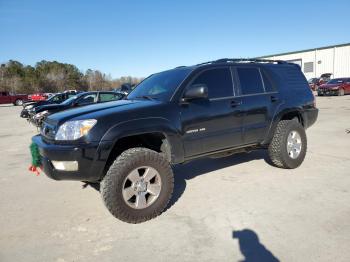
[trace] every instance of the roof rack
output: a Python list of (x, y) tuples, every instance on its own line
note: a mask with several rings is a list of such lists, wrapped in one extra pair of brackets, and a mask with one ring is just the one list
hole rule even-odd
[(285, 64), (288, 62), (281, 60), (273, 60), (254, 58), (222, 58), (224, 59), (213, 60), (215, 61), (210, 61), (198, 64), (197, 65), (213, 64), (218, 63), (272, 63), (281, 64)]

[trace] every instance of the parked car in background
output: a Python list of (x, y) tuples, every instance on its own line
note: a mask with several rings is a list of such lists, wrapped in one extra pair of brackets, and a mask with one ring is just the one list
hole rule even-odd
[(312, 78), (308, 80), (308, 83), (312, 91), (317, 91), (318, 87), (323, 84), (324, 84), (331, 80), (330, 79), (332, 74), (330, 73), (324, 73), (318, 78)]
[(11, 103), (17, 106), (22, 105), (23, 103), (23, 101), (28, 100), (28, 95), (20, 94), (11, 94), (10, 92), (4, 91), (2, 92), (0, 92), (0, 104), (9, 104)]
[(120, 88), (113, 89), (117, 92), (119, 92), (125, 95), (128, 95), (135, 87), (136, 86), (129, 83), (124, 83), (126, 84), (122, 84), (120, 87)]
[(39, 127), (41, 126), (43, 120), (48, 116), (57, 112), (69, 109), (88, 105), (96, 103), (101, 103), (119, 100), (124, 98), (126, 96), (118, 92), (110, 91), (95, 91), (91, 92), (87, 92), (81, 93), (71, 97), (63, 102), (59, 104), (48, 104), (40, 106), (35, 107), (28, 111), (29, 115), (30, 122)]
[(28, 99), (31, 101), (43, 101), (47, 99), (48, 99), (49, 95), (45, 93), (36, 93), (34, 94), (28, 95)]
[(78, 93), (75, 91), (66, 91), (66, 92), (55, 94), (54, 94), (47, 99), (48, 100), (36, 101), (28, 101), (24, 103), (23, 104), (23, 109), (20, 114), (20, 117), (25, 118), (29, 118), (29, 113), (28, 111), (36, 107), (51, 104), (59, 104), (73, 96), (74, 96)]
[(331, 78), (332, 74), (330, 73), (323, 73), (325, 74), (321, 74), (319, 82), (319, 85), (324, 84), (331, 80)]
[(312, 89), (310, 90), (317, 91), (318, 85), (319, 83), (319, 79), (321, 78), (312, 78), (308, 80), (309, 87)]
[(350, 94), (350, 78), (336, 78), (329, 81), (325, 84), (321, 85), (318, 89), (318, 96), (329, 95), (335, 95), (342, 96), (346, 94)]

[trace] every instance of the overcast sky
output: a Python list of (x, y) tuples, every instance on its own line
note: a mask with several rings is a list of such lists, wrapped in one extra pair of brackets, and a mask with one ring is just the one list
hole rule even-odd
[(41, 60), (54, 60), (73, 64), (83, 71), (87, 69), (98, 69), (115, 77), (127, 75), (144, 76), (180, 65), (189, 65), (225, 57), (251, 57), (350, 42), (350, 1), (302, 1), (298, 0), (288, 1), (219, 1), (192, 1), (188, 0), (158, 1), (147, 0), (141, 1), (90, 1), (86, 0), (34, 1), (0, 0), (0, 63), (12, 59), (32, 65)]

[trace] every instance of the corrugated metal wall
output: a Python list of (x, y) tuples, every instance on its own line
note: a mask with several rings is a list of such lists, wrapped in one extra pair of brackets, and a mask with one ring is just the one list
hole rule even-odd
[[(307, 79), (314, 77), (318, 77), (324, 73), (333, 73), (332, 78), (345, 77), (350, 77), (350, 44), (344, 46), (316, 49), (309, 51), (302, 52), (298, 53), (287, 54), (267, 57), (263, 57), (268, 59), (301, 61), (302, 69)], [(311, 68), (310, 62), (313, 63)], [(312, 71), (309, 70), (312, 69)]]

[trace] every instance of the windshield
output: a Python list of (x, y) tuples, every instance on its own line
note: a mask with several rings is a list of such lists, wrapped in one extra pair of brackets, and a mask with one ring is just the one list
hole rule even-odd
[(175, 69), (155, 74), (147, 78), (143, 81), (128, 95), (127, 99), (148, 98), (146, 97), (164, 101), (168, 101), (171, 97), (176, 89), (181, 83), (188, 75), (192, 70), (188, 68), (178, 68), (180, 69)]
[(69, 98), (60, 104), (64, 105), (67, 105), (74, 101), (78, 96), (74, 96)]
[(344, 79), (333, 79), (329, 81), (328, 80), (327, 84), (339, 84), (344, 82)]

